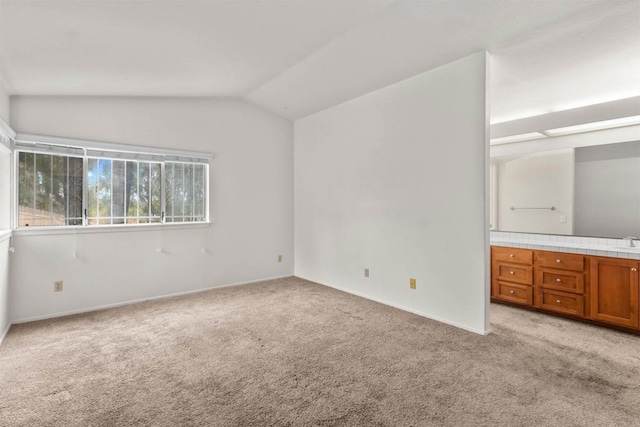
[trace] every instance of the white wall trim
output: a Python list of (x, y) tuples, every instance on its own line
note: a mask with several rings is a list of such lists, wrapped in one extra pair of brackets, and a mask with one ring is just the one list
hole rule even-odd
[(25, 133), (18, 133), (14, 138), (17, 142), (30, 143), (40, 143), (88, 149), (98, 149), (110, 151), (118, 151), (136, 153), (164, 155), (199, 158), (204, 159), (214, 159), (213, 153), (172, 149), (156, 147), (122, 144), (100, 141), (96, 141), (63, 137), (41, 135)]
[(2, 335), (0, 337), (0, 347), (1, 347), (12, 325), (12, 323), (9, 323), (6, 328)]
[(22, 227), (13, 230), (13, 234), (18, 237), (40, 236), (47, 235), (80, 234), (112, 233), (121, 232), (130, 233), (128, 232), (171, 230), (177, 230), (203, 228), (209, 228), (213, 224), (210, 222), (191, 222), (189, 223), (162, 223), (140, 224), (101, 225), (97, 226), (44, 226)]
[(12, 234), (12, 231), (10, 230), (0, 230), (0, 242), (2, 242), (11, 238)]
[(4, 152), (5, 153), (11, 153), (11, 141), (15, 139), (16, 135), (15, 131), (6, 123), (0, 118), (0, 153)]
[(369, 296), (364, 294), (346, 289), (338, 286), (332, 285), (295, 275), (295, 277), (315, 283), (325, 286), (350, 294), (385, 305), (404, 311), (408, 312), (442, 323), (474, 333), (485, 336), (490, 334), (491, 330), (483, 331), (469, 327), (465, 325), (435, 316), (397, 304), (378, 298)]
[(293, 277), (293, 274), (286, 274), (288, 275), (277, 276), (230, 284), (215, 286), (193, 290), (169, 294), (133, 300), (97, 306), (64, 312), (13, 320), (11, 324), (17, 324), (43, 320), (60, 317), (97, 311), (145, 302), (165, 299), (210, 291), (217, 289), (247, 285), (273, 280)]

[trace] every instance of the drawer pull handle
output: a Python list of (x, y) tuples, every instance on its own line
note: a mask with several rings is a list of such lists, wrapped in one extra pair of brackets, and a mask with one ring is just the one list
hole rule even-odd
[(561, 260), (560, 259), (556, 259), (556, 263), (561, 263)]
[(509, 255), (511, 259), (512, 258), (514, 257), (514, 254), (511, 254)]
[(561, 279), (559, 277), (558, 279), (557, 277), (556, 282), (561, 283)]
[(631, 270), (632, 272), (636, 272), (637, 270), (637, 268), (632, 268)]
[(556, 300), (556, 303), (560, 304), (561, 302), (561, 300)]
[(514, 275), (514, 271), (510, 271), (510, 274), (513, 275)]
[(514, 294), (516, 292), (512, 290), (511, 289), (510, 294)]

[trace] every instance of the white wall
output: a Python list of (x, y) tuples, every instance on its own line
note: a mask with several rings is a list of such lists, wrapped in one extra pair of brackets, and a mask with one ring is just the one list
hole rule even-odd
[(3, 76), (0, 74), (0, 117), (6, 124), (10, 124), (10, 106), (9, 102), (10, 98), (4, 84)]
[(9, 310), (9, 253), (10, 239), (8, 238), (9, 234), (7, 233), (0, 232), (0, 345), (4, 337), (4, 334), (7, 332), (11, 322)]
[[(10, 226), (10, 154), (4, 154), (0, 152), (0, 344), (3, 336), (10, 324), (9, 305), (9, 240), (5, 240), (3, 230), (8, 230)], [(6, 124), (10, 124), (10, 119), (9, 96), (5, 86), (2, 74), (2, 40), (0, 40), (0, 117)], [(2, 13), (2, 6), (0, 3), (0, 21)]]
[[(210, 167), (211, 226), (207, 228), (174, 229), (52, 235), (31, 235), (16, 233), (14, 240), (16, 252), (12, 258), (12, 319), (17, 321), (151, 297), (234, 283), (293, 274), (293, 169), (292, 126), (290, 122), (241, 101), (203, 98), (134, 98), (12, 97), (11, 109), (13, 129), (20, 132), (211, 152), (216, 156)], [(64, 280), (64, 292), (53, 293), (54, 280)], [(155, 252), (159, 245), (168, 253), (162, 254)], [(277, 263), (278, 253), (284, 255), (283, 263)], [(77, 260), (71, 256), (75, 249), (80, 256)], [(201, 253), (204, 246), (209, 253)]]
[[(295, 275), (400, 307), (480, 333), (488, 332), (488, 215), (486, 202), (488, 163), (486, 91), (487, 55), (483, 52), (390, 86), (298, 121), (295, 125)], [(417, 278), (417, 290), (409, 289), (409, 280)], [(363, 268), (370, 268), (370, 278), (364, 278)]]
[[(540, 153), (498, 161), (498, 167), (496, 176), (498, 181), (497, 204), (498, 208), (497, 229), (501, 231), (508, 231), (555, 234), (573, 234), (574, 219), (574, 153), (573, 149)], [(550, 207), (555, 206), (555, 211), (545, 210), (511, 210), (511, 207)]]
[[(5, 153), (0, 150), (0, 230), (6, 230), (10, 229), (10, 173), (11, 157), (9, 153)], [(0, 118), (8, 125), (10, 125), (9, 102), (9, 97), (3, 83), (2, 77), (0, 74)]]
[(640, 141), (594, 147), (576, 148), (576, 167), (575, 171), (576, 189), (575, 193), (576, 205), (576, 221), (575, 234), (587, 236), (615, 237), (622, 238), (628, 236), (640, 237)]
[[(9, 303), (9, 240), (4, 238), (8, 233), (2, 233), (10, 228), (10, 155), (5, 153), (0, 152), (0, 344), (3, 336), (10, 324)], [(1, 74), (0, 77), (0, 117), (5, 123), (9, 124), (10, 119), (9, 112), (9, 97), (4, 87)]]

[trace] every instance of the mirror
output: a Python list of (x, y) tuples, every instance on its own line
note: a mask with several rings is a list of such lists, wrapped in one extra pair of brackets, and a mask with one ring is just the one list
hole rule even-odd
[(492, 145), (491, 151), (490, 218), (492, 230), (503, 231), (617, 238), (632, 236), (640, 237), (640, 141), (601, 144), (579, 147), (504, 155)]

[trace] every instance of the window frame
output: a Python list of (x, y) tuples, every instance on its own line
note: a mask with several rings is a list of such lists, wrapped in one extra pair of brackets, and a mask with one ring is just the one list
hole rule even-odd
[[(129, 225), (160, 224), (165, 219), (163, 218), (165, 195), (163, 192), (164, 186), (162, 182), (163, 168), (164, 162), (157, 160), (137, 160), (103, 156), (99, 157), (92, 155), (88, 155), (84, 158), (86, 161), (86, 166), (84, 166), (83, 174), (88, 185), (83, 185), (83, 191), (86, 189), (87, 197), (82, 200), (87, 203), (85, 208), (83, 205), (83, 212), (87, 213), (83, 218), (87, 227), (91, 227), (113, 225)], [(90, 201), (88, 196), (90, 184), (88, 175), (90, 171), (88, 163), (92, 160), (96, 160), (98, 165), (103, 160), (110, 161), (113, 169), (113, 162), (118, 161), (124, 163), (125, 173), (125, 184), (126, 182), (126, 169), (129, 162), (135, 162), (138, 169), (141, 163), (145, 163), (149, 165), (155, 164), (159, 167), (160, 173), (160, 214), (157, 216), (149, 215), (145, 217), (138, 215), (134, 217), (130, 217), (125, 211), (123, 216), (114, 216), (112, 211), (110, 216), (106, 217), (101, 217), (98, 210), (96, 217), (90, 216)], [(147, 218), (149, 222), (145, 223), (139, 222), (131, 224), (125, 222), (120, 224), (114, 224), (113, 221), (117, 219), (121, 219), (125, 221), (130, 218), (134, 218), (138, 221), (142, 218)], [(110, 197), (114, 197), (113, 188), (114, 179), (112, 170), (112, 176), (111, 183), (112, 187)], [(99, 224), (100, 220), (110, 220), (111, 224)], [(187, 223), (199, 223), (206, 222), (206, 218), (204, 221), (192, 221)], [(91, 219), (99, 222), (91, 225)], [(111, 203), (111, 210), (115, 206)], [(126, 207), (126, 198), (123, 201)], [(139, 174), (135, 179), (140, 179)], [(138, 185), (138, 191), (141, 186)], [(151, 214), (151, 205), (149, 211)], [(157, 221), (153, 221), (154, 217)]]
[[(174, 165), (174, 169), (176, 164), (182, 164), (183, 169), (185, 165), (198, 165), (197, 163), (193, 163), (176, 160), (170, 160), (162, 163), (162, 177), (163, 199), (162, 212), (164, 212), (164, 217), (163, 219), (165, 224), (196, 223), (201, 223), (202, 221), (175, 221), (176, 218), (181, 218), (183, 219), (189, 216), (184, 213), (184, 201), (183, 204), (183, 215), (168, 215), (167, 199), (167, 188), (166, 190), (167, 178), (166, 167), (169, 163)], [(208, 168), (204, 164), (203, 177), (204, 182), (203, 195), (203, 216), (206, 222), (208, 219), (208, 199), (207, 195), (208, 189)], [(190, 216), (195, 218), (195, 197), (192, 200), (192, 209), (193, 215)], [(174, 213), (175, 205), (172, 200), (172, 213)], [(193, 185), (195, 188), (195, 178), (193, 178)], [(167, 218), (172, 218), (172, 221), (167, 221)], [(174, 197), (173, 196), (173, 191), (168, 192)], [(172, 170), (172, 174), (174, 174), (176, 170)], [(195, 174), (195, 169), (191, 171)], [(183, 170), (183, 179), (184, 177), (184, 168)]]
[[(69, 159), (73, 158), (83, 160), (83, 158), (79, 153), (75, 154), (47, 153), (40, 151), (16, 150), (11, 154), (14, 156), (12, 163), (13, 172), (12, 175), (12, 229), (16, 230), (20, 230), (29, 228), (38, 229), (45, 227), (55, 228), (68, 227), (76, 227), (81, 225), (45, 225), (19, 226), (20, 214), (20, 170), (19, 165), (21, 153), (32, 154), (34, 163), (34, 180), (36, 173), (36, 156), (38, 155), (55, 157), (56, 156), (65, 159)], [(83, 178), (82, 201), (80, 217), (69, 217), (66, 211), (64, 219), (65, 222), (71, 219), (78, 219), (84, 224), (84, 218), (82, 214), (84, 211), (84, 170), (83, 168)], [(35, 215), (36, 205), (36, 193), (34, 187), (34, 192), (33, 209)], [(48, 212), (53, 216), (53, 211), (51, 210)]]
[[(62, 234), (70, 232), (100, 232), (118, 229), (154, 229), (167, 227), (174, 228), (186, 228), (210, 226), (209, 166), (213, 155), (209, 153), (139, 146), (29, 134), (16, 134), (11, 151), (11, 204), (11, 229), (18, 233), (41, 234)], [(88, 187), (88, 163), (90, 158), (121, 161), (132, 161), (160, 164), (161, 201), (160, 222), (126, 224), (88, 224)], [(83, 170), (82, 195), (82, 225), (74, 225), (20, 226), (19, 207), (19, 163), (20, 153), (47, 154), (82, 158)], [(172, 162), (203, 165), (204, 169), (203, 179), (204, 197), (204, 221), (166, 222), (166, 205), (165, 164)], [(64, 154), (58, 150), (82, 150), (82, 153)], [(51, 147), (49, 152), (41, 147)]]

